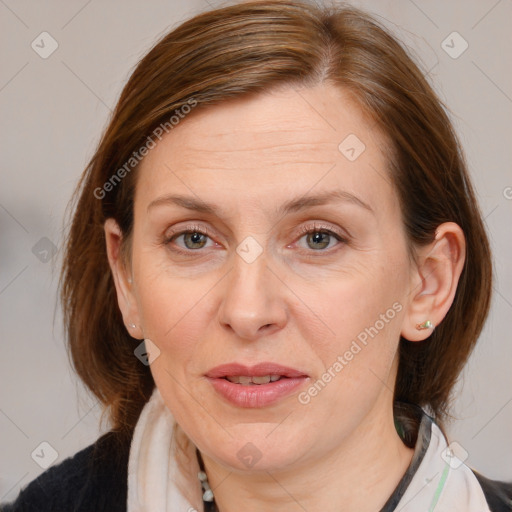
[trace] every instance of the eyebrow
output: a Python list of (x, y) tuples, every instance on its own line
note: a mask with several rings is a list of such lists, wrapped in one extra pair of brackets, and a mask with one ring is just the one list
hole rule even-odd
[[(305, 195), (288, 201), (279, 207), (276, 213), (280, 215), (297, 212), (315, 206), (319, 206), (337, 202), (344, 202), (353, 204), (362, 208), (374, 214), (374, 210), (365, 202), (350, 192), (340, 190), (336, 190), (313, 196), (309, 196)], [(176, 205), (183, 208), (203, 213), (215, 215), (220, 209), (217, 205), (205, 202), (192, 196), (178, 195), (166, 195), (153, 200), (148, 206), (147, 211), (157, 206), (164, 205)]]

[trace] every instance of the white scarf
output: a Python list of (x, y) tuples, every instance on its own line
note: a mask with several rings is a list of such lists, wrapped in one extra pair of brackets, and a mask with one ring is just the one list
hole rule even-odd
[[(156, 386), (151, 397), (142, 410), (134, 431), (130, 449), (128, 467), (128, 491), (127, 512), (203, 512), (202, 490), (197, 475), (200, 470), (194, 446), (176, 425), (173, 415), (165, 404)], [(179, 470), (178, 460), (183, 462), (184, 472)]]
[[(130, 449), (128, 469), (128, 495), (127, 512), (203, 512), (202, 490), (197, 475), (199, 468), (194, 446), (176, 425), (173, 417), (163, 400), (157, 387), (143, 409), (135, 429)], [(398, 512), (490, 512), (482, 490), (471, 469), (456, 457), (447, 458), (447, 442), (439, 427), (431, 421), (431, 439), (423, 459), (402, 498), (394, 510)], [(183, 471), (179, 470), (178, 460), (182, 462)], [(177, 442), (182, 448), (177, 451)]]

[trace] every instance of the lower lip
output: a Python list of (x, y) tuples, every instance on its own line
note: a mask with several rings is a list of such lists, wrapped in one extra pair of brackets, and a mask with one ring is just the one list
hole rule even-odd
[(291, 394), (307, 381), (309, 377), (303, 377), (283, 378), (279, 380), (265, 384), (255, 385), (245, 385), (233, 383), (224, 378), (208, 378), (216, 391), (231, 403), (237, 406), (247, 408), (255, 408), (264, 407), (275, 403), (287, 396)]

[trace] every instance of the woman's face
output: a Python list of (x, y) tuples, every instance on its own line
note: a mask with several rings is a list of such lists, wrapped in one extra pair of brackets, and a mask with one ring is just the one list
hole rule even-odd
[[(256, 462), (259, 469), (290, 468), (323, 455), (377, 421), (391, 410), (397, 363), (396, 351), (414, 281), (397, 196), (388, 176), (385, 144), (376, 129), (367, 123), (347, 94), (335, 87), (324, 85), (313, 88), (286, 88), (249, 99), (237, 100), (190, 114), (151, 150), (140, 167), (134, 209), (130, 299), (143, 333), (160, 351), (150, 368), (162, 396), (184, 431), (207, 456), (230, 468), (246, 469)], [(229, 373), (247, 378), (236, 384), (225, 378)], [(269, 384), (263, 375), (288, 375)], [(244, 368), (215, 368), (232, 363), (250, 367)], [(253, 375), (260, 383), (246, 384)]]

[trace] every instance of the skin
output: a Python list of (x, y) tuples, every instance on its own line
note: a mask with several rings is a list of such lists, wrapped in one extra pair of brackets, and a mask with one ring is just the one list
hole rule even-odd
[[(451, 305), (464, 260), (464, 235), (456, 223), (441, 224), (434, 243), (417, 249), (417, 265), (409, 255), (396, 192), (386, 172), (386, 140), (363, 115), (347, 93), (329, 84), (303, 89), (284, 87), (249, 98), (239, 99), (190, 114), (151, 151), (140, 166), (136, 191), (131, 259), (126, 265), (120, 257), (121, 231), (111, 218), (104, 224), (108, 253), (123, 317), (132, 337), (152, 339), (161, 352), (150, 367), (158, 389), (180, 426), (201, 451), (218, 507), (223, 512), (250, 511), (378, 511), (390, 496), (409, 465), (413, 452), (402, 443), (393, 424), (392, 403), (400, 335), (414, 342), (428, 338), (430, 330), (417, 330), (416, 325), (428, 319), (438, 326)], [(251, 409), (236, 407), (218, 395), (203, 375), (214, 366), (234, 361), (250, 365), (267, 360), (301, 370), (310, 377), (299, 391), (271, 406)], [(298, 394), (310, 386), (350, 348), (352, 341), (397, 302), (401, 309), (308, 404), (299, 403)], [(351, 199), (320, 205), (278, 216), (276, 208), (291, 199), (335, 190), (351, 193), (369, 206), (371, 211)], [(182, 194), (218, 206), (214, 213), (198, 212), (167, 203), (148, 208), (154, 200), (170, 194)], [(367, 147), (355, 161), (349, 161), (337, 147), (350, 134), (355, 134)], [(235, 250), (250, 235), (264, 252), (249, 264)], [(249, 441), (261, 452), (261, 459), (250, 469), (236, 455)], [(300, 230), (321, 228), (337, 233), (346, 241), (338, 241), (333, 234), (315, 239)], [(189, 228), (209, 231), (207, 237), (178, 236)], [(165, 244), (173, 229), (177, 237)]]

